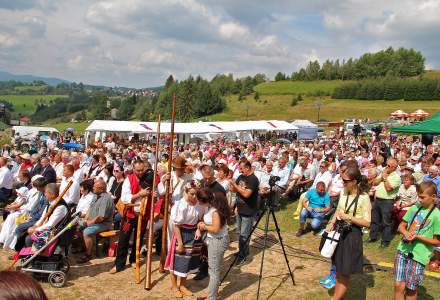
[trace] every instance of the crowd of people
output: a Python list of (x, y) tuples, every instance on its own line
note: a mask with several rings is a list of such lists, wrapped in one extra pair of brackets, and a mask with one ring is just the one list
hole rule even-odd
[[(44, 145), (31, 153), (21, 153), (11, 147), (3, 148), (0, 159), (0, 201), (7, 204), (3, 210), (3, 222), (0, 234), (0, 246), (18, 252), (24, 247), (46, 242), (49, 231), (57, 227), (68, 214), (77, 213), (82, 217), (77, 228), (73, 252), (83, 253), (77, 263), (86, 263), (93, 258), (94, 241), (97, 234), (111, 230), (119, 230), (118, 248), (114, 266), (109, 272), (113, 275), (127, 267), (127, 255), (129, 264), (135, 263), (136, 243), (130, 241), (140, 233), (142, 241), (148, 226), (153, 226), (155, 233), (155, 252), (160, 255), (165, 196), (169, 180), (171, 191), (165, 268), (170, 271), (173, 296), (181, 298), (192, 294), (187, 278), (189, 274), (196, 273), (195, 281), (210, 276), (206, 298), (216, 300), (223, 256), (230, 243), (228, 224), (233, 224), (234, 215), (238, 242), (236, 266), (245, 265), (250, 254), (248, 238), (256, 220), (271, 192), (277, 201), (298, 201), (297, 210), (292, 212), (292, 220), (298, 220), (299, 228), (296, 234), (298, 238), (312, 231), (316, 235), (339, 228), (343, 233), (333, 256), (330, 274), (319, 282), (326, 288), (335, 288), (334, 299), (342, 299), (346, 292), (351, 274), (363, 272), (363, 235), (368, 233), (367, 243), (379, 243), (380, 248), (388, 248), (395, 233), (400, 232), (404, 238), (397, 248), (395, 271), (395, 287), (396, 299), (403, 299), (404, 292), (409, 297), (416, 295), (426, 267), (439, 271), (440, 213), (437, 207), (440, 194), (440, 144), (425, 146), (418, 137), (366, 138), (347, 135), (337, 139), (322, 139), (312, 142), (295, 141), (283, 144), (267, 138), (250, 142), (229, 141), (221, 138), (215, 141), (198, 144), (178, 144), (172, 154), (168, 142), (156, 144), (155, 140), (128, 140), (111, 135), (104, 141), (97, 141), (81, 152), (58, 149), (54, 143)], [(149, 221), (149, 211), (139, 220), (140, 203), (153, 201), (154, 219)], [(62, 200), (47, 214), (51, 204), (65, 190)], [(154, 172), (156, 146), (159, 154), (156, 178)], [(168, 173), (170, 154), (173, 158), (171, 167), (172, 173)]]

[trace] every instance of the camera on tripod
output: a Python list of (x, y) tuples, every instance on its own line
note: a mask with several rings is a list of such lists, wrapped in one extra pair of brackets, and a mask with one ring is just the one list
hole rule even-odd
[(269, 181), (269, 186), (271, 187), (275, 186), (276, 182), (278, 182), (281, 178), (278, 176), (270, 176)]

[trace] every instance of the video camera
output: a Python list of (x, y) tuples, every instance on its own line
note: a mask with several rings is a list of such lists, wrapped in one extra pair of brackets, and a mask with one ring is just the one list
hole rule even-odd
[(270, 176), (269, 181), (270, 188), (271, 187), (275, 186), (276, 182), (278, 182), (281, 178), (278, 176)]

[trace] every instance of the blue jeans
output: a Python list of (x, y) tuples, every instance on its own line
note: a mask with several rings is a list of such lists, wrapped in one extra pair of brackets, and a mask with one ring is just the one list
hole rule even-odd
[(300, 224), (305, 224), (307, 218), (311, 218), (311, 225), (314, 230), (318, 229), (322, 223), (325, 214), (321, 212), (314, 212), (316, 211), (309, 212), (308, 210), (304, 209), (301, 211), (300, 218)]
[(255, 218), (255, 216), (245, 216), (237, 214), (236, 218), (237, 228), (237, 233), (239, 236), (239, 248), (238, 259), (244, 259), (248, 256), (249, 252), (249, 241), (247, 244), (246, 241), (250, 234), (254, 224)]
[(83, 234), (84, 236), (93, 237), (97, 235), (98, 233), (106, 231), (111, 230), (113, 224), (109, 224), (99, 223), (97, 224), (93, 224), (88, 226), (83, 229)]

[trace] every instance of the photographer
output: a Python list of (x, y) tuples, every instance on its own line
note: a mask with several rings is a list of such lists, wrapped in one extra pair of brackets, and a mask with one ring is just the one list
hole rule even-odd
[(231, 190), (237, 193), (237, 231), (239, 235), (239, 248), (237, 264), (239, 266), (245, 263), (247, 255), (249, 254), (249, 246), (246, 242), (252, 229), (258, 208), (258, 198), (259, 182), (257, 177), (253, 174), (251, 164), (248, 160), (240, 162), (241, 174), (236, 181), (230, 180)]
[(363, 269), (363, 254), (362, 227), (369, 227), (371, 220), (371, 203), (368, 195), (369, 187), (366, 177), (361, 175), (360, 170), (356, 167), (349, 166), (341, 176), (344, 184), (344, 188), (341, 193), (340, 198), (336, 212), (326, 229), (327, 232), (334, 230), (340, 231), (340, 240), (336, 249), (332, 257), (332, 262), (336, 267), (336, 282), (333, 300), (342, 299), (346, 293), (348, 286), (351, 274), (362, 273)]

